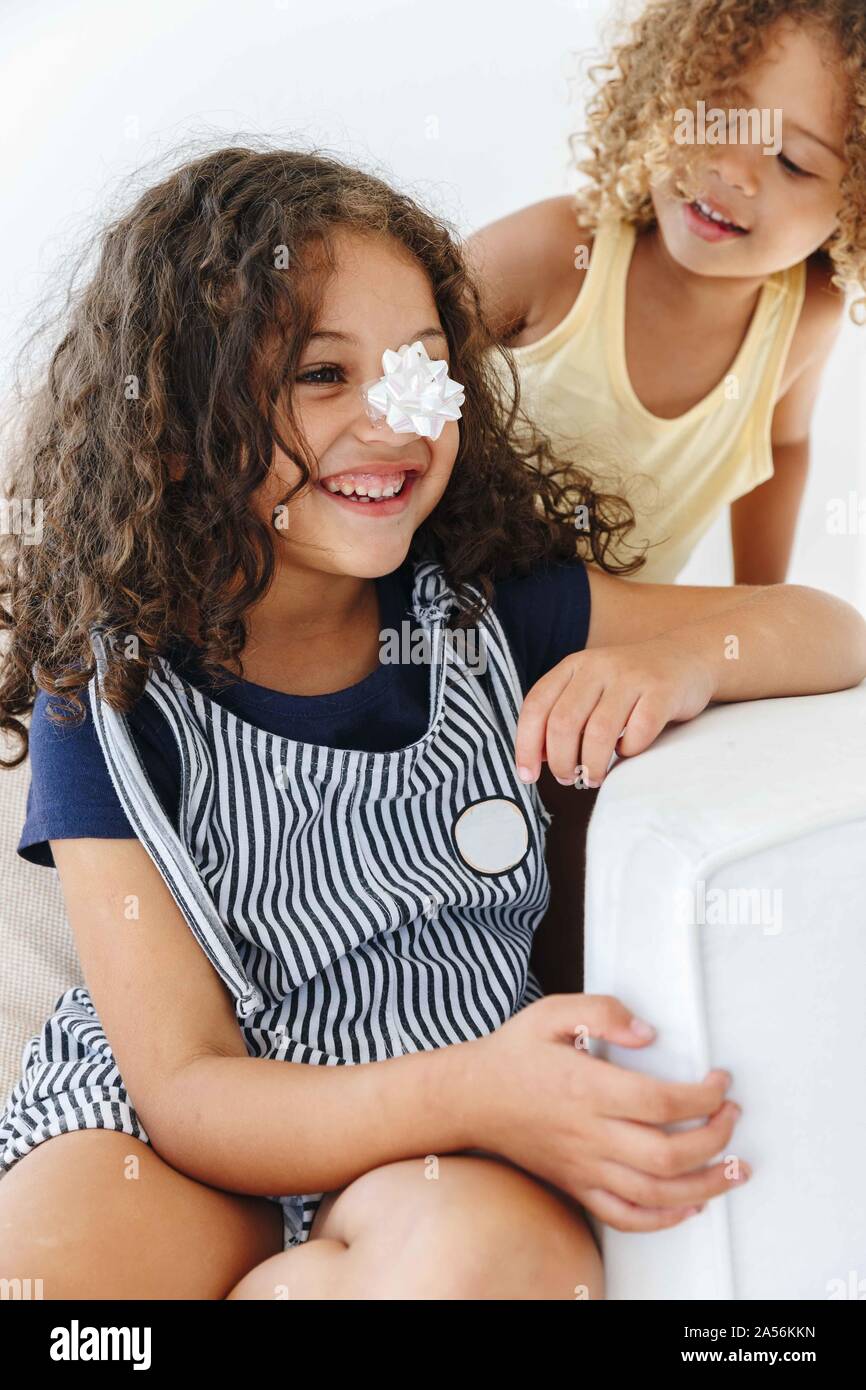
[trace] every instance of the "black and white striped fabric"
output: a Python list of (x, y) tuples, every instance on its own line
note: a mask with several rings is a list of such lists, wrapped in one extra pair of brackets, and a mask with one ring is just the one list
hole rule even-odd
[[(543, 845), (550, 818), (535, 788), (516, 778), (514, 742), (522, 691), (504, 632), (492, 609), (478, 622), (482, 662), (471, 661), (445, 623), (452, 598), (439, 566), (424, 561), (414, 568), (414, 620), (425, 630), (430, 671), (430, 723), (419, 741), (391, 752), (343, 750), (297, 742), (250, 725), (179, 676), (163, 657), (153, 665), (146, 688), (175, 733), (183, 774), (178, 829), (168, 822), (123, 718), (99, 696), (108, 658), (100, 629), (91, 634), (97, 669), (89, 693), (96, 728), (110, 774), (130, 823), (163, 877), (193, 934), (234, 997), (239, 1025), (251, 1056), (325, 1065), (360, 1064), (487, 1035), (542, 993), (528, 965), (532, 938), (550, 897)], [(43, 1029), (24, 1049), (22, 1075), (0, 1117), (0, 1174), (44, 1139), (81, 1127), (116, 1128), (148, 1142), (85, 986), (65, 991)], [(286, 1248), (306, 1240), (322, 1193), (274, 1195), (283, 1208)]]

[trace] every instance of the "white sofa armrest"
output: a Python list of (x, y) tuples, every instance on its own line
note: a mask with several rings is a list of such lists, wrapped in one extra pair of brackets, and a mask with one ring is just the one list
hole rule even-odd
[(644, 754), (614, 763), (601, 789), (588, 830), (585, 920), (585, 991), (615, 995), (659, 1030), (655, 1042), (638, 1051), (592, 1042), (591, 1051), (625, 1066), (673, 1080), (700, 1080), (712, 1067), (726, 1067), (735, 1077), (729, 1094), (744, 1107), (729, 1150), (749, 1161), (754, 1175), (743, 1187), (709, 1200), (703, 1212), (671, 1230), (637, 1235), (592, 1222), (603, 1243), (609, 1299), (823, 1299), (866, 1295), (866, 681), (855, 689), (831, 694), (713, 706), (688, 724), (670, 726)]

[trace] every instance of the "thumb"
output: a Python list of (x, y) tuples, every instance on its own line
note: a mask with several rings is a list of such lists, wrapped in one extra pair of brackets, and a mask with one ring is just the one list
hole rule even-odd
[(545, 1026), (551, 1030), (551, 1036), (558, 1040), (579, 1045), (589, 1037), (627, 1047), (641, 1047), (654, 1040), (657, 1031), (652, 1025), (637, 1017), (615, 996), (574, 993), (564, 993), (545, 996)]

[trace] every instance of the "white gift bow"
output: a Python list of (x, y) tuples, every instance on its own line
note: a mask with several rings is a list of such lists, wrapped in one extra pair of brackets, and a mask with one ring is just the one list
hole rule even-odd
[(447, 362), (441, 359), (431, 360), (421, 340), (409, 345), (403, 344), (397, 352), (386, 349), (382, 356), (383, 377), (361, 389), (371, 418), (384, 419), (392, 430), (399, 433), (415, 433), (436, 440), (447, 422), (459, 420), (464, 397), (463, 387), (447, 375)]

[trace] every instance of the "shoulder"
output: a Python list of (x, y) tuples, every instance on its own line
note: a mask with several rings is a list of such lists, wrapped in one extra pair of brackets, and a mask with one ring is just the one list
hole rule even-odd
[(781, 386), (774, 407), (771, 439), (775, 447), (807, 438), (823, 371), (839, 333), (845, 316), (846, 295), (830, 282), (834, 270), (828, 258), (818, 255), (807, 260), (803, 304), (784, 368)]
[[(84, 707), (83, 717), (74, 710), (68, 699), (37, 690), (29, 728), (30, 784), (26, 817), (17, 853), (34, 863), (53, 866), (49, 839), (88, 837), (127, 838), (134, 835), (109, 773), (91, 711), (88, 687), (78, 692)], [(140, 700), (129, 716), (130, 730), (163, 808), (175, 815), (180, 776), (178, 753), (164, 721), (151, 700)]]
[(474, 273), (489, 320), (497, 334), (512, 345), (519, 345), (520, 335), (538, 319), (547, 316), (552, 301), (567, 300), (565, 308), (577, 297), (584, 275), (586, 257), (578, 257), (577, 250), (582, 246), (588, 254), (592, 244), (592, 231), (578, 223), (573, 196), (563, 195), (540, 200), (483, 227), (468, 237), (464, 248), (470, 268)]
[(78, 692), (84, 706), (83, 718), (73, 707), (68, 699), (52, 695), (42, 689), (37, 690), (29, 725), (30, 782), (25, 820), (17, 849), (19, 855), (30, 862), (53, 868), (54, 862), (49, 843), (50, 838), (68, 838), (83, 834), (132, 834), (130, 827), (116, 829), (125, 822), (105, 766), (89, 707), (87, 687)]
[(558, 195), (541, 200), (506, 215), (480, 228), (468, 237), (465, 244), (475, 264), (481, 264), (487, 255), (502, 247), (509, 247), (516, 255), (520, 239), (528, 235), (532, 237), (535, 246), (549, 250), (560, 249), (564, 239), (572, 241), (579, 235), (592, 237), (589, 229), (579, 226), (574, 198), (570, 195)]
[(98, 751), (99, 747), (90, 707), (88, 687), (84, 686), (77, 694), (83, 706), (83, 714), (76, 711), (69, 699), (48, 692), (41, 688), (37, 690), (30, 721), (29, 738), (29, 751), (33, 767), (57, 763), (73, 765), (90, 757), (94, 748)]
[(781, 395), (785, 392), (802, 370), (817, 359), (824, 361), (835, 341), (845, 317), (846, 305), (846, 293), (831, 282), (834, 268), (829, 257), (817, 251), (805, 261), (805, 285), (802, 305), (788, 354)]

